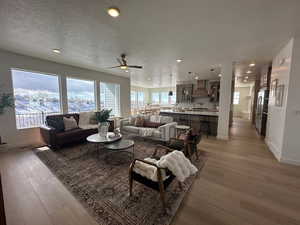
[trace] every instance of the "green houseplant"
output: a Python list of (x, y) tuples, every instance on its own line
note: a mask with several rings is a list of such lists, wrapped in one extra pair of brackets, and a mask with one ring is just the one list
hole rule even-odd
[(109, 124), (108, 120), (110, 116), (110, 114), (112, 110), (103, 109), (103, 110), (96, 112), (95, 113), (95, 119), (97, 120), (98, 124), (98, 131), (100, 136), (106, 136), (108, 132)]
[[(14, 99), (12, 94), (6, 93), (0, 93), (0, 116), (4, 114), (6, 109), (9, 108), (13, 107), (14, 105)], [(2, 139), (0, 135), (0, 144), (2, 144)]]

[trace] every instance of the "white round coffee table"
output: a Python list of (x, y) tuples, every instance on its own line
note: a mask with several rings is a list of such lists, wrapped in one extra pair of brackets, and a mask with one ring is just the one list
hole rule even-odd
[(106, 136), (100, 136), (99, 133), (91, 135), (86, 138), (86, 140), (90, 143), (96, 144), (96, 149), (98, 153), (98, 155), (99, 157), (100, 149), (104, 148), (104, 145), (107, 144), (112, 143), (118, 141), (122, 139), (122, 135), (120, 134), (119, 133), (116, 137), (115, 133), (111, 132), (108, 132)]
[(106, 136), (104, 137), (99, 135), (99, 133), (91, 135), (87, 137), (87, 141), (93, 143), (100, 143), (105, 144), (114, 142), (119, 140), (123, 137), (122, 136), (120, 133), (117, 137), (114, 132), (108, 132)]

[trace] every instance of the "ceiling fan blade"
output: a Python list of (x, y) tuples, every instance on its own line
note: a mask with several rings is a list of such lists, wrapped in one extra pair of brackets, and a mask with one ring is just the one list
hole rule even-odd
[(143, 67), (144, 66), (131, 65), (127, 66), (130, 68), (142, 69)]
[(118, 68), (122, 66), (114, 66), (112, 67), (108, 67), (108, 69)]

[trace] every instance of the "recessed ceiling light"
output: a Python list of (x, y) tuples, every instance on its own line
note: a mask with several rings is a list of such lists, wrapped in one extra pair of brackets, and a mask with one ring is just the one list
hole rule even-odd
[(248, 70), (250, 71), (245, 72), (248, 74), (252, 73), (252, 71)]
[(182, 59), (177, 59), (176, 61), (179, 63), (183, 61)]
[(200, 78), (197, 76), (194, 78), (197, 80)]
[(249, 64), (250, 67), (254, 67), (255, 65), (255, 63), (253, 63)]
[(130, 70), (125, 70), (126, 73), (130, 72), (128, 71)]
[(219, 77), (222, 77), (222, 74), (218, 74)]
[(53, 49), (52, 51), (55, 53), (60, 54), (61, 52), (61, 50), (59, 49)]
[(246, 76), (245, 79), (248, 79), (250, 77)]
[(128, 67), (126, 66), (121, 66), (119, 67), (123, 70), (127, 70)]
[(107, 12), (110, 16), (115, 18), (119, 16), (120, 14), (120, 10), (116, 7), (111, 7), (107, 9)]

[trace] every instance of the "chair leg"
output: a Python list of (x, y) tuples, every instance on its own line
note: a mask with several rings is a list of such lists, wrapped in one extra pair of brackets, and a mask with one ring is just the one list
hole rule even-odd
[(129, 175), (129, 196), (132, 196), (132, 191), (133, 181), (131, 173)]
[(165, 197), (165, 193), (164, 186), (162, 178), (161, 172), (158, 168), (158, 174), (157, 172), (158, 177), (158, 181), (159, 185), (160, 196), (162, 203), (164, 212), (166, 212), (166, 208)]
[(165, 193), (164, 189), (163, 184), (162, 185), (160, 181), (159, 186), (160, 192), (160, 196), (162, 203), (164, 212), (165, 211), (166, 213), (166, 208), (165, 197)]

